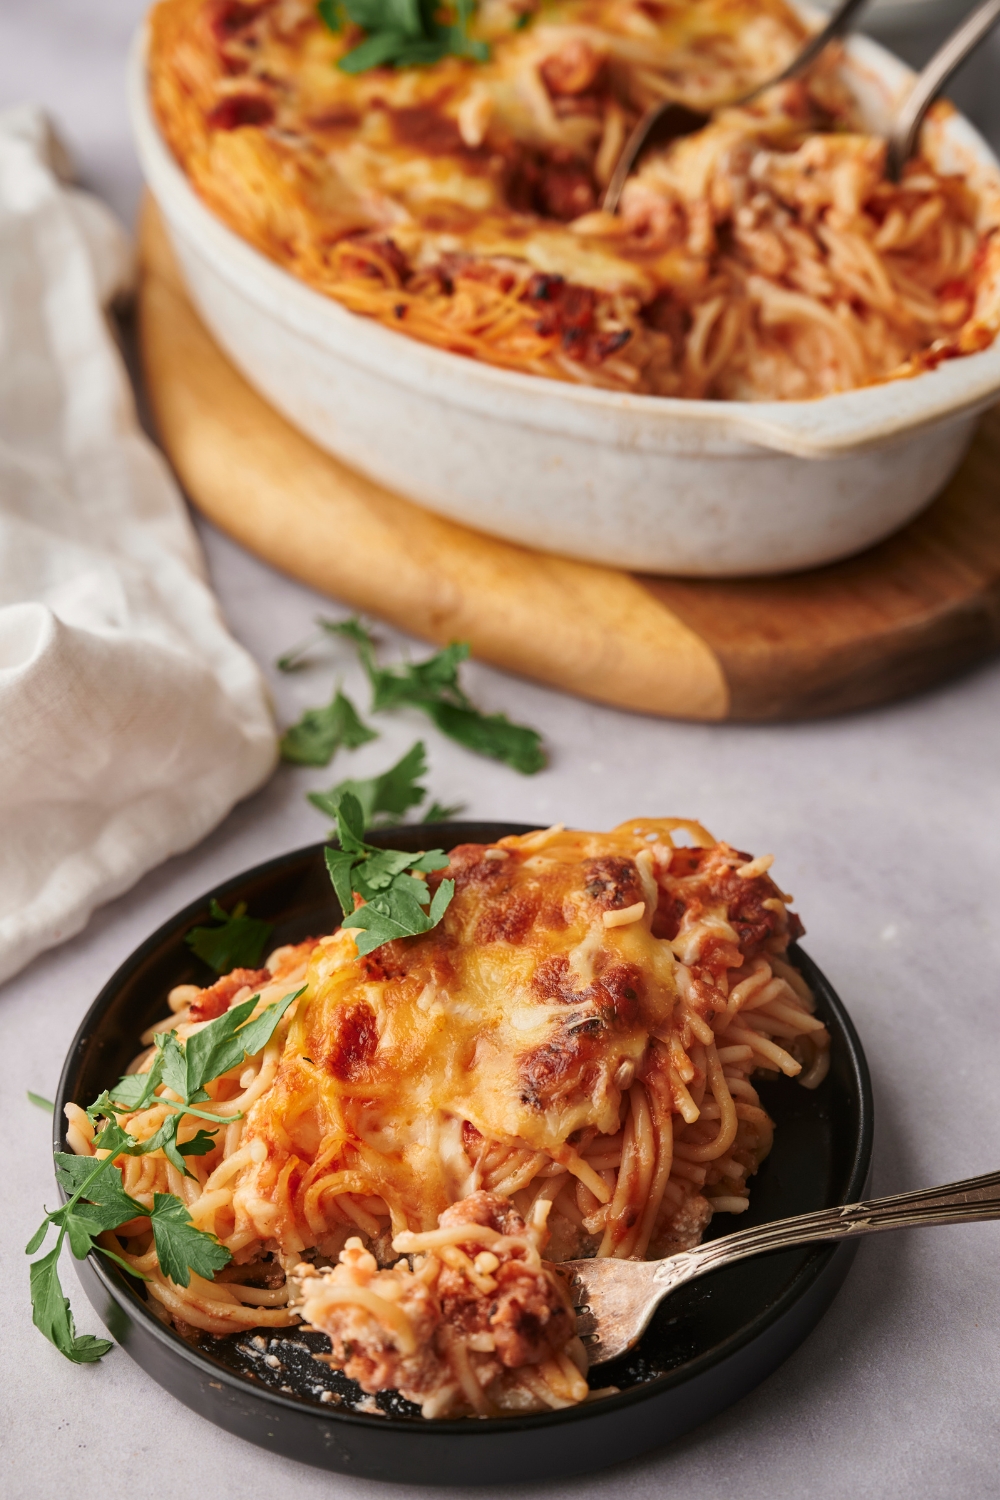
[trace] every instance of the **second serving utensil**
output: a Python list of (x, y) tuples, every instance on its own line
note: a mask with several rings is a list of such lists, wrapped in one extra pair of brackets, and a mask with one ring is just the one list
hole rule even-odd
[(899, 181), (904, 164), (914, 152), (922, 122), (929, 108), (958, 68), (988, 34), (1000, 18), (1000, 0), (981, 0), (935, 53), (916, 79), (912, 88), (897, 111), (889, 132), (886, 170), (890, 180)]
[(663, 1298), (691, 1280), (745, 1258), (818, 1241), (838, 1240), (891, 1229), (1000, 1219), (1000, 1171), (923, 1190), (813, 1212), (746, 1229), (657, 1261), (630, 1261), (610, 1258), (566, 1261), (558, 1267), (568, 1277), (578, 1317), (578, 1329), (593, 1367), (626, 1353), (638, 1341)]
[[(1000, 20), (1000, 0), (980, 0), (924, 67), (896, 112), (887, 136), (886, 175), (893, 181), (899, 181), (905, 163), (914, 152), (924, 117), (951, 77)], [(655, 140), (661, 145), (695, 132), (709, 122), (710, 117), (675, 101), (664, 101), (645, 112), (625, 144), (603, 197), (602, 209), (615, 214), (626, 181), (644, 150)], [(845, 33), (852, 16), (866, 0), (844, 0), (824, 26), (781, 73), (728, 106), (747, 104), (765, 90), (802, 72), (832, 39)]]

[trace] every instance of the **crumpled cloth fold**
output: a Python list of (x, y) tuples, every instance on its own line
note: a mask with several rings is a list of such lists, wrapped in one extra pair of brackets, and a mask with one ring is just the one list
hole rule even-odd
[(128, 285), (132, 267), (128, 241), (112, 215), (96, 200), (62, 181), (61, 151), (42, 112), (23, 107), (0, 115), (0, 980), (10, 976), (42, 950), (79, 932), (96, 906), (123, 892), (154, 865), (200, 841), (241, 798), (266, 780), (276, 763), (276, 737), (267, 694), (256, 664), (229, 634), (208, 582), (201, 551), (176, 484), (162, 458), (139, 430), (126, 373), (103, 311)]

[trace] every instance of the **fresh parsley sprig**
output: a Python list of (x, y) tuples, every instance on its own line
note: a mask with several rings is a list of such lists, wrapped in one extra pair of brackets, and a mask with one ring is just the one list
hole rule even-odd
[(465, 804), (460, 803), (452, 804), (443, 804), (434, 799), (421, 817), (421, 822), (427, 824), (449, 821), (465, 809)]
[(433, 64), (450, 54), (481, 61), (487, 60), (490, 54), (488, 45), (469, 36), (469, 25), (475, 0), (454, 0), (455, 21), (450, 24), (439, 21), (439, 0), (319, 0), (317, 10), (321, 19), (331, 31), (339, 34), (348, 19), (367, 32), (365, 40), (342, 56), (337, 63), (339, 69), (349, 74), (358, 74), (379, 66), (392, 65), (398, 68)]
[[(361, 806), (364, 825), (370, 827), (398, 821), (410, 808), (419, 806), (427, 795), (426, 788), (418, 783), (427, 774), (426, 751), (423, 741), (417, 741), (397, 763), (384, 772), (367, 779), (347, 778), (324, 792), (307, 793), (307, 799), (318, 808), (334, 818), (344, 793), (353, 793)], [(462, 810), (462, 804), (444, 805), (434, 800), (422, 818), (423, 823), (447, 820)]]
[(256, 968), (273, 930), (272, 924), (246, 916), (246, 902), (239, 902), (229, 914), (213, 899), (210, 903), (210, 917), (222, 925), (215, 927), (197, 927), (187, 934), (185, 942), (217, 974), (230, 973), (235, 967)]
[(354, 749), (377, 738), (377, 733), (362, 721), (350, 699), (338, 688), (330, 704), (317, 709), (307, 709), (298, 722), (290, 727), (283, 735), (280, 744), (281, 758), (290, 763), (313, 766), (327, 766), (339, 748)]
[(423, 661), (388, 667), (378, 665), (373, 638), (357, 617), (340, 622), (319, 620), (324, 630), (353, 641), (372, 689), (372, 713), (407, 705), (425, 712), (442, 732), (473, 751), (501, 761), (523, 774), (533, 774), (544, 768), (546, 762), (539, 733), (529, 727), (513, 723), (503, 714), (486, 715), (472, 704), (458, 680), (458, 668), (471, 654), (468, 642), (454, 642)]
[[(174, 1194), (155, 1194), (151, 1209), (124, 1192), (121, 1169), (113, 1163), (122, 1155), (144, 1155), (159, 1149), (185, 1175), (185, 1156), (205, 1154), (213, 1149), (215, 1133), (200, 1128), (193, 1139), (178, 1144), (177, 1129), (186, 1114), (220, 1125), (241, 1117), (233, 1113), (223, 1118), (196, 1107), (210, 1098), (204, 1086), (263, 1050), (288, 1007), (303, 991), (302, 987), (265, 1008), (255, 1020), (248, 1020), (260, 998), (255, 995), (180, 1042), (174, 1032), (155, 1035), (157, 1054), (148, 1073), (124, 1075), (112, 1089), (103, 1093), (86, 1112), (94, 1123), (105, 1121), (93, 1144), (98, 1157), (55, 1152), (56, 1176), (69, 1197), (62, 1207), (48, 1213), (26, 1247), (28, 1256), (40, 1250), (52, 1225), (58, 1232), (55, 1246), (30, 1267), (33, 1322), (68, 1359), (80, 1364), (98, 1361), (112, 1346), (108, 1340), (76, 1333), (74, 1319), (58, 1278), (58, 1260), (67, 1239), (74, 1257), (82, 1260), (93, 1250), (115, 1262), (130, 1275), (142, 1274), (97, 1240), (100, 1235), (138, 1218), (149, 1218), (160, 1268), (176, 1285), (189, 1286), (191, 1272), (209, 1279), (232, 1258), (229, 1251), (210, 1233), (196, 1229), (184, 1204)], [(139, 1142), (117, 1122), (116, 1115), (136, 1112), (155, 1103), (171, 1110), (168, 1118), (152, 1138)], [(176, 1100), (156, 1093), (161, 1085), (170, 1089)]]
[[(248, 1021), (259, 1000), (258, 994), (235, 1006), (180, 1043), (174, 1031), (154, 1035), (156, 1055), (148, 1072), (124, 1076), (113, 1089), (102, 1094), (86, 1113), (93, 1121), (121, 1112), (135, 1113), (157, 1103), (172, 1112), (152, 1137), (127, 1152), (138, 1156), (160, 1149), (181, 1174), (190, 1176), (184, 1157), (206, 1154), (214, 1148), (213, 1132), (199, 1130), (193, 1139), (178, 1144), (177, 1133), (185, 1114), (216, 1124), (229, 1123), (236, 1115), (219, 1116), (197, 1107), (210, 1098), (204, 1086), (263, 1050), (288, 1007), (302, 992), (301, 988), (269, 1006), (253, 1021)], [(162, 1084), (177, 1096), (177, 1100), (155, 1093)]]
[(433, 895), (420, 875), (447, 867), (449, 860), (442, 850), (433, 850), (414, 855), (401, 851), (381, 849), (363, 841), (365, 824), (361, 804), (351, 791), (342, 795), (335, 810), (340, 848), (326, 849), (326, 864), (347, 926), (360, 930), (355, 937), (359, 954), (367, 954), (388, 941), (429, 931), (439, 924), (454, 894), (454, 880), (442, 881)]
[(426, 797), (426, 789), (418, 783), (427, 771), (425, 745), (418, 740), (402, 758), (386, 771), (368, 779), (347, 778), (324, 792), (307, 793), (308, 801), (335, 819), (342, 797), (347, 793), (353, 794), (361, 808), (364, 827), (370, 827), (381, 821), (402, 817), (412, 807), (418, 806)]

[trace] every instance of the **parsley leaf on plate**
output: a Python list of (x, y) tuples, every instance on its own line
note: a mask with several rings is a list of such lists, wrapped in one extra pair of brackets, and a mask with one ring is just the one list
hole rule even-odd
[(207, 1155), (217, 1144), (215, 1137), (219, 1134), (217, 1130), (210, 1131), (200, 1128), (194, 1137), (185, 1142), (178, 1143), (177, 1148), (179, 1154), (185, 1157), (193, 1155)]
[(425, 745), (418, 740), (399, 761), (385, 772), (368, 779), (348, 778), (324, 792), (308, 794), (308, 801), (332, 817), (336, 817), (342, 797), (348, 793), (354, 796), (361, 807), (363, 826), (369, 826), (386, 818), (390, 821), (404, 815), (409, 808), (419, 805), (426, 797), (426, 788), (417, 784), (427, 771)]
[[(205, 1084), (221, 1076), (262, 1050), (267, 1044), (282, 1017), (291, 1004), (305, 990), (304, 986), (266, 1007), (254, 1021), (247, 1021), (260, 999), (255, 994), (191, 1035), (183, 1045), (174, 1043), (183, 1053), (185, 1071), (183, 1079), (185, 1103), (195, 1101)], [(181, 1092), (164, 1073), (164, 1079), (170, 1086)]]
[(343, 17), (339, 0), (318, 0), (317, 11), (324, 24), (334, 33), (339, 33), (343, 28)]
[(350, 791), (340, 797), (336, 810), (340, 847), (326, 849), (326, 864), (344, 915), (344, 925), (357, 929), (356, 942), (359, 954), (367, 954), (388, 941), (429, 931), (440, 922), (454, 894), (454, 880), (442, 881), (432, 898), (427, 883), (418, 876), (447, 867), (448, 859), (441, 849), (415, 854), (377, 848), (363, 841), (364, 819), (361, 804)]
[(159, 1266), (164, 1275), (181, 1287), (189, 1286), (191, 1270), (210, 1281), (215, 1271), (230, 1262), (231, 1254), (213, 1235), (197, 1229), (192, 1222), (186, 1206), (175, 1195), (155, 1193), (150, 1217)]
[(246, 902), (239, 902), (229, 914), (213, 899), (210, 904), (210, 917), (222, 925), (214, 927), (197, 927), (188, 933), (185, 940), (198, 957), (202, 958), (216, 974), (225, 974), (238, 967), (256, 968), (273, 929), (271, 924), (246, 916)]
[[(96, 1243), (97, 1235), (147, 1211), (123, 1191), (120, 1169), (113, 1167), (113, 1157), (79, 1157), (66, 1153), (56, 1153), (57, 1175), (70, 1194), (67, 1204), (48, 1214), (26, 1247), (26, 1254), (33, 1254), (41, 1247), (51, 1223), (59, 1230), (55, 1247), (29, 1268), (33, 1319), (36, 1326), (68, 1359), (81, 1364), (98, 1360), (112, 1347), (109, 1341), (89, 1335), (77, 1336), (71, 1310), (58, 1280), (58, 1259), (67, 1237), (75, 1258), (82, 1259), (95, 1249), (136, 1275), (115, 1253)], [(132, 1140), (116, 1126), (111, 1128), (113, 1145)]]
[(365, 725), (348, 697), (338, 688), (332, 701), (325, 707), (306, 710), (298, 722), (289, 728), (281, 738), (281, 758), (290, 763), (313, 766), (326, 766), (339, 748), (354, 749), (376, 738), (378, 733)]
[[(160, 1149), (181, 1174), (187, 1174), (185, 1158), (213, 1151), (219, 1126), (239, 1116), (218, 1117), (197, 1106), (209, 1099), (205, 1085), (264, 1049), (289, 1006), (304, 991), (302, 986), (249, 1020), (260, 998), (254, 995), (181, 1042), (174, 1032), (156, 1034), (156, 1056), (147, 1074), (125, 1075), (113, 1089), (104, 1091), (86, 1113), (93, 1122), (106, 1121), (93, 1143), (97, 1156), (81, 1156), (65, 1152), (55, 1152), (57, 1179), (69, 1198), (59, 1209), (47, 1213), (25, 1250), (31, 1256), (43, 1246), (50, 1224), (59, 1231), (55, 1247), (30, 1267), (33, 1315), (37, 1327), (72, 1361), (87, 1362), (99, 1359), (112, 1346), (107, 1340), (76, 1335), (70, 1308), (59, 1283), (57, 1263), (65, 1240), (78, 1260), (97, 1250), (131, 1275), (144, 1275), (97, 1239), (136, 1218), (150, 1218), (161, 1270), (180, 1286), (188, 1286), (191, 1271), (208, 1278), (232, 1257), (213, 1235), (195, 1228), (182, 1201), (173, 1194), (155, 1194), (152, 1210), (124, 1191), (121, 1169), (113, 1164), (120, 1155), (145, 1155)], [(171, 1111), (152, 1137), (139, 1142), (118, 1124), (114, 1114), (133, 1113), (155, 1102)], [(185, 1116), (201, 1117), (217, 1127), (213, 1130), (199, 1128), (192, 1138), (178, 1142), (178, 1129)], [(161, 1083), (171, 1089), (178, 1099), (155, 1095)]]
[(504, 762), (523, 774), (534, 774), (546, 766), (539, 733), (529, 727), (515, 724), (502, 714), (485, 715), (472, 704), (458, 680), (458, 667), (470, 654), (468, 642), (454, 642), (423, 661), (384, 667), (377, 664), (372, 637), (357, 618), (341, 622), (321, 621), (325, 629), (353, 641), (372, 688), (372, 712), (378, 712), (408, 704), (425, 712), (442, 732), (473, 751)]
[(179, 1113), (173, 1113), (168, 1116), (157, 1131), (146, 1140), (139, 1144), (131, 1154), (149, 1154), (161, 1149), (168, 1160), (183, 1176), (191, 1175), (188, 1171), (182, 1154), (178, 1148), (177, 1137), (181, 1117)]
[(438, 925), (453, 896), (454, 881), (442, 882), (430, 903), (429, 910), (425, 912), (419, 898), (412, 892), (412, 886), (422, 886), (424, 903), (429, 893), (424, 882), (412, 881), (405, 888), (397, 878), (386, 892), (376, 894), (347, 919), (350, 926), (363, 929), (356, 939), (359, 954), (366, 954), (388, 941), (429, 931)]
[(162, 1081), (163, 1057), (158, 1055), (148, 1073), (124, 1075), (113, 1089), (102, 1094), (88, 1112), (93, 1119), (96, 1113), (107, 1116), (109, 1112), (105, 1105), (114, 1105), (119, 1112), (133, 1113), (147, 1106), (155, 1095), (156, 1089)]
[(420, 704), (442, 732), (474, 752), (504, 762), (522, 774), (531, 775), (544, 768), (546, 762), (539, 734), (530, 728), (512, 723), (504, 714), (485, 715), (471, 705), (462, 705), (439, 699), (435, 704)]
[[(99, 1175), (95, 1175), (96, 1158), (61, 1152), (55, 1154), (57, 1179), (72, 1198), (78, 1191), (86, 1194), (87, 1202), (77, 1202), (71, 1211), (78, 1211), (102, 1229), (114, 1228), (132, 1218), (145, 1215), (146, 1208), (126, 1193), (123, 1187), (121, 1169), (113, 1165), (107, 1166)], [(57, 1216), (66, 1210), (56, 1210)]]
[(253, 1021), (248, 1021), (260, 998), (255, 994), (192, 1034), (185, 1043), (179, 1042), (174, 1032), (155, 1034), (156, 1056), (148, 1074), (126, 1075), (115, 1088), (102, 1094), (88, 1112), (93, 1116), (112, 1110), (134, 1111), (153, 1103), (156, 1088), (162, 1083), (179, 1096), (180, 1103), (160, 1097), (155, 1100), (173, 1111), (149, 1139), (124, 1149), (130, 1154), (139, 1155), (161, 1150), (181, 1174), (190, 1176), (184, 1157), (207, 1154), (214, 1146), (213, 1133), (200, 1129), (190, 1141), (178, 1142), (178, 1130), (184, 1114), (192, 1115), (218, 1125), (218, 1116), (195, 1107), (209, 1099), (204, 1086), (263, 1050), (289, 1005), (302, 993), (302, 987), (270, 1005)]

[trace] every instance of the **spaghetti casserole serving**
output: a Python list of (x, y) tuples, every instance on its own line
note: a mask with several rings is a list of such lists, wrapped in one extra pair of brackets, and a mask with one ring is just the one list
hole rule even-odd
[[(218, 1018), (259, 993), (255, 1014), (303, 984), (262, 1050), (208, 1084), (200, 1117), (185, 1116), (176, 1136), (181, 1153), (207, 1117), (224, 1123), (181, 1172), (161, 1151), (121, 1157), (124, 1190), (141, 1205), (168, 1191), (180, 1197), (195, 1227), (214, 1234), (232, 1259), (210, 1280), (194, 1274), (183, 1288), (165, 1275), (142, 1217), (105, 1237), (109, 1248), (148, 1277), (148, 1292), (178, 1327), (218, 1334), (305, 1321), (330, 1337), (330, 1359), (370, 1393), (395, 1387), (431, 1417), (554, 1408), (587, 1398), (586, 1357), (555, 1262), (578, 1256), (657, 1257), (697, 1243), (713, 1214), (744, 1211), (750, 1180), (771, 1147), (772, 1125), (751, 1079), (762, 1070), (815, 1088), (827, 1071), (829, 1038), (786, 948), (802, 927), (769, 874), (770, 857), (754, 859), (714, 840), (699, 824), (636, 819), (605, 835), (555, 829), (452, 849), (448, 866), (423, 876), (431, 887), (454, 880), (454, 897), (436, 928), (359, 953), (357, 927), (276, 951), (261, 971), (238, 970), (203, 991), (184, 985), (170, 995), (174, 1036), (187, 1047)], [(136, 1111), (116, 1114), (134, 1142), (150, 1141), (178, 1107), (167, 1087)], [(94, 1150), (93, 1118), (70, 1105), (70, 1145), (84, 1155)], [(137, 1066), (149, 1070), (155, 1048)]]

